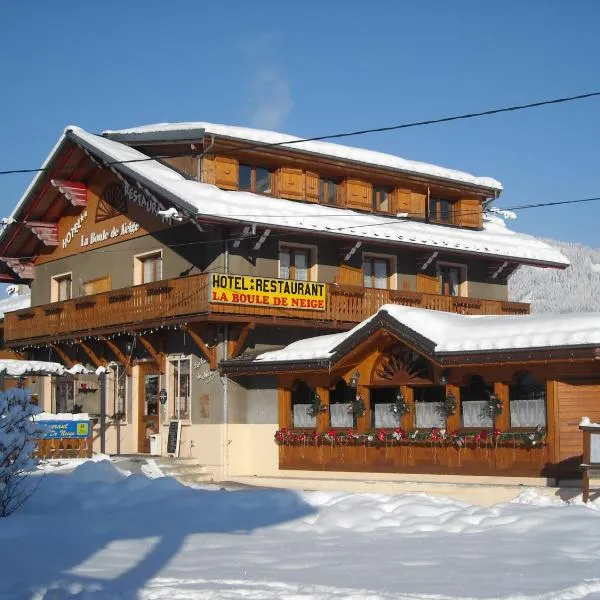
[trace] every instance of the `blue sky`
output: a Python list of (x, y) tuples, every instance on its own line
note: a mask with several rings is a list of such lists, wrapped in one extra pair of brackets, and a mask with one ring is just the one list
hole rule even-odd
[[(92, 132), (162, 121), (199, 120), (271, 128), (305, 137), (408, 122), (600, 90), (598, 29), (600, 2), (543, 0), (489, 2), (479, 1), (305, 0), (301, 2), (237, 1), (222, 2), (137, 0), (0, 2), (0, 169), (38, 167), (67, 124), (77, 124)], [(600, 196), (600, 97), (568, 104), (491, 117), (347, 139), (344, 143), (375, 149), (499, 179), (505, 187), (499, 206), (510, 207), (522, 204)], [(596, 233), (600, 202), (580, 206), (521, 211), (512, 228), (540, 236), (600, 246)], [(30, 176), (0, 176), (0, 202), (3, 215), (8, 214), (29, 182)]]

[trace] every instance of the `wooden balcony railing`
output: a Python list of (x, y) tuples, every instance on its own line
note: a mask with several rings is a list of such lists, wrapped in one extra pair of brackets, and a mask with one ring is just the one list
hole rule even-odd
[(339, 324), (340, 330), (361, 321), (374, 313), (384, 304), (391, 303), (464, 314), (529, 314), (529, 305), (522, 303), (446, 296), (413, 292), (375, 289), (328, 284), (326, 311), (299, 310), (266, 306), (219, 304), (209, 302), (209, 279), (206, 273), (120, 289), (6, 313), (4, 324), (5, 344), (14, 346), (25, 342), (73, 337), (111, 330), (137, 328), (149, 323), (156, 323), (210, 313), (222, 315), (225, 322), (232, 315), (252, 317), (276, 317), (290, 319), (311, 319), (323, 323)]

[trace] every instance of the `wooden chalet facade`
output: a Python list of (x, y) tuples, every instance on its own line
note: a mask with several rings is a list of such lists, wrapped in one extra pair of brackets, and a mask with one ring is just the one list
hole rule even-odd
[[(499, 182), (374, 152), (316, 142), (303, 142), (270, 132), (201, 123), (157, 126), (92, 135), (74, 126), (66, 130), (17, 206), (0, 238), (0, 277), (31, 287), (31, 307), (4, 314), (4, 345), (19, 356), (110, 368), (104, 385), (93, 388), (82, 378), (70, 383), (46, 381), (41, 394), (45, 409), (56, 412), (80, 409), (98, 415), (107, 406), (106, 452), (149, 452), (151, 434), (161, 434), (164, 453), (169, 420), (182, 420), (180, 455), (197, 457), (222, 475), (274, 474), (289, 469), (539, 475), (580, 452), (571, 434), (573, 415), (561, 412), (565, 406), (596, 419), (594, 399), (600, 380), (594, 357), (579, 347), (574, 355), (540, 349), (481, 359), (481, 354), (465, 352), (458, 362), (445, 363), (426, 342), (422, 347), (388, 321), (334, 364), (283, 361), (283, 372), (260, 356), (314, 336), (343, 334), (374, 316), (382, 306), (397, 306), (427, 314), (528, 316), (529, 305), (508, 301), (507, 277), (522, 264), (561, 269), (569, 264), (558, 251), (531, 237), (509, 232), (497, 219), (484, 217), (485, 207), (502, 192)], [(478, 376), (479, 392), (502, 399), (507, 410), (482, 427), (464, 413), (469, 377)], [(509, 393), (525, 372), (534, 380), (537, 422), (521, 427), (511, 421)], [(335, 407), (356, 373), (364, 411), (348, 416)], [(443, 422), (435, 419), (430, 407), (445, 403), (451, 395), (457, 407)], [(318, 396), (320, 410), (308, 421), (298, 414), (315, 407)], [(427, 364), (414, 382), (411, 360)], [(485, 444), (473, 442), (476, 429), (488, 431)], [(454, 445), (433, 437), (457, 431)], [(396, 421), (391, 418), (394, 408), (409, 411)], [(531, 434), (536, 444), (511, 443)], [(412, 433), (417, 444), (404, 443)], [(415, 407), (430, 401), (428, 410)]]

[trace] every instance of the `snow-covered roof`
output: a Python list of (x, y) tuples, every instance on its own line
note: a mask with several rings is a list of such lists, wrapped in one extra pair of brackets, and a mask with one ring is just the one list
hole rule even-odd
[(19, 294), (0, 299), (0, 319), (4, 318), (4, 314), (7, 312), (14, 311), (27, 308), (31, 306), (31, 294)]
[(56, 362), (10, 359), (0, 359), (0, 374), (15, 377), (19, 377), (36, 374), (39, 375), (70, 375), (76, 373), (80, 373), (84, 372), (89, 373), (89, 371), (80, 365), (74, 365), (71, 369), (67, 369), (64, 365)]
[(319, 232), (353, 239), (368, 239), (384, 243), (438, 250), (447, 250), (494, 257), (543, 266), (564, 267), (570, 263), (559, 251), (534, 237), (514, 232), (497, 222), (485, 222), (483, 231), (456, 228), (360, 212), (310, 203), (295, 202), (246, 192), (235, 192), (222, 190), (212, 185), (187, 179), (165, 165), (153, 160), (148, 161), (146, 155), (128, 146), (109, 139), (91, 134), (78, 127), (72, 126), (66, 130), (69, 137), (109, 161), (141, 161), (121, 163), (119, 169), (146, 184), (152, 191), (160, 193), (192, 215), (238, 223), (250, 223), (266, 227), (307, 232)]
[(342, 344), (359, 333), (378, 315), (385, 313), (395, 322), (431, 342), (436, 356), (457, 353), (506, 351), (510, 350), (579, 347), (585, 346), (600, 347), (600, 313), (586, 313), (550, 315), (489, 316), (485, 315), (470, 316), (390, 304), (381, 307), (377, 313), (347, 332), (304, 339), (295, 342), (282, 349), (263, 353), (254, 358), (258, 362), (268, 362), (326, 360), (334, 357)]
[(422, 162), (409, 160), (390, 154), (323, 141), (307, 141), (291, 135), (271, 131), (203, 122), (183, 122), (181, 123), (161, 123), (120, 130), (108, 130), (102, 134), (115, 140), (127, 143), (137, 143), (161, 141), (197, 140), (208, 134), (262, 144), (275, 144), (298, 151), (387, 168), (407, 173), (420, 175), (478, 186), (498, 192), (502, 190), (502, 183), (490, 177), (477, 177), (465, 172), (446, 168)]

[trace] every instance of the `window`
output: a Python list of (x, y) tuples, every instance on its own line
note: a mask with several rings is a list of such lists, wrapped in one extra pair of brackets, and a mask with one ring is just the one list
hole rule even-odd
[(301, 281), (307, 281), (309, 278), (309, 274), (311, 267), (311, 252), (310, 248), (282, 246), (279, 253), (279, 277), (283, 279), (291, 279)]
[(72, 276), (70, 273), (57, 276), (52, 278), (51, 293), (52, 301), (61, 301), (70, 300), (72, 297)]
[(374, 211), (386, 212), (390, 212), (391, 195), (393, 191), (393, 188), (385, 187), (373, 187), (372, 203), (372, 207)]
[(494, 422), (493, 417), (488, 413), (488, 408), (490, 396), (493, 392), (492, 386), (486, 384), (482, 378), (477, 375), (472, 375), (464, 386), (460, 387), (462, 420), (464, 427), (494, 427)]
[(335, 387), (330, 393), (330, 425), (334, 428), (347, 428), (356, 426), (356, 420), (351, 409), (351, 402), (357, 392), (352, 388), (348, 387), (344, 380), (340, 380)]
[(127, 387), (127, 375), (125, 367), (121, 364), (117, 364), (113, 369), (114, 377), (113, 381), (114, 415), (114, 419), (125, 419), (126, 413)]
[(438, 265), (438, 269), (440, 285), (440, 293), (444, 295), (453, 296), (461, 296), (461, 289), (463, 269), (462, 267), (453, 265)]
[(172, 386), (174, 402), (174, 414), (177, 419), (190, 419), (190, 413), (191, 385), (190, 376), (190, 358), (177, 358), (170, 360), (172, 375)]
[(519, 373), (515, 378), (514, 382), (509, 387), (510, 415), (511, 427), (534, 427), (546, 425), (546, 385), (537, 383), (531, 373)]
[(333, 180), (321, 178), (319, 181), (319, 199), (321, 203), (333, 205), (337, 204), (337, 192), (339, 183)]
[(397, 428), (400, 424), (400, 415), (394, 410), (399, 392), (399, 388), (374, 388), (370, 390), (371, 417), (372, 421), (371, 425), (376, 428)]
[(310, 410), (313, 404), (313, 392), (305, 382), (298, 382), (292, 391), (291, 399), (292, 405), (292, 427), (297, 428), (316, 428), (316, 415), (311, 415)]
[(161, 251), (135, 256), (134, 271), (134, 284), (136, 285), (154, 282), (162, 280), (162, 253)]
[(382, 289), (387, 289), (391, 286), (389, 285), (391, 272), (390, 263), (390, 259), (382, 257), (376, 257), (365, 255), (363, 258), (363, 277), (364, 287)]
[(415, 404), (415, 426), (418, 428), (430, 428), (435, 427), (442, 428), (446, 426), (446, 421), (441, 411), (445, 400), (445, 386), (427, 386), (425, 387), (417, 387), (413, 388), (413, 396)]
[(55, 413), (66, 413), (74, 411), (74, 381), (70, 380), (56, 380), (54, 384)]
[(433, 222), (442, 223), (453, 223), (454, 205), (453, 201), (447, 199), (430, 197), (429, 202), (429, 220)]
[(245, 164), (239, 164), (239, 190), (244, 191), (249, 191), (262, 194), (272, 194), (272, 171), (264, 167), (256, 167)]

